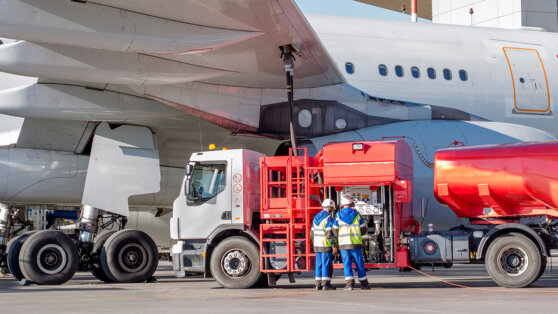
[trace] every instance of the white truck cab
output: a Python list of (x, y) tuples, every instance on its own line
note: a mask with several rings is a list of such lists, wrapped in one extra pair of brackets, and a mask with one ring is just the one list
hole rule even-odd
[[(173, 205), (173, 214), (170, 224), (170, 232), (171, 238), (179, 241), (172, 247), (173, 267), (178, 277), (184, 276), (186, 272), (208, 273), (210, 266), (211, 253), (223, 240), (232, 237), (242, 237), (256, 246), (258, 241), (257, 232), (253, 227), (259, 223), (260, 193), (260, 158), (263, 154), (248, 150), (237, 149), (193, 153), (188, 164), (180, 193)], [(229, 269), (229, 273), (248, 271), (251, 267), (244, 260), (245, 269)], [(235, 260), (242, 266), (242, 252), (233, 256), (241, 256)]]

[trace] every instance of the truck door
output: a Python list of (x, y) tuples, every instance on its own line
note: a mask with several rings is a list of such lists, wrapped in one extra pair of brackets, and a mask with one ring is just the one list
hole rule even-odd
[(213, 161), (209, 162), (198, 162), (195, 164), (191, 174), (186, 183), (188, 185), (186, 199), (187, 206), (184, 211), (180, 213), (180, 238), (200, 239), (207, 238), (211, 232), (215, 230), (219, 225), (231, 223), (231, 201), (230, 182), (228, 182), (230, 177), (230, 171), (229, 162), (225, 161)]

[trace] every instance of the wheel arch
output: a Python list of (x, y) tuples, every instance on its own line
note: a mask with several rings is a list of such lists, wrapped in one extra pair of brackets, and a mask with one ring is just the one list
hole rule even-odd
[(535, 243), (539, 249), (543, 257), (548, 257), (548, 251), (543, 240), (534, 230), (527, 226), (522, 224), (516, 223), (508, 223), (506, 224), (498, 225), (485, 234), (481, 240), (478, 247), (476, 259), (480, 260), (485, 258), (487, 250), (490, 245), (494, 240), (500, 236), (511, 232), (515, 232), (521, 234), (525, 236)]

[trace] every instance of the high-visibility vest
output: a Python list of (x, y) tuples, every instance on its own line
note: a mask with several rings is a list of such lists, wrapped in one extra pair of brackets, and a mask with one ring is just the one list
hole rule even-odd
[(326, 218), (322, 220), (319, 224), (320, 225), (316, 225), (314, 220), (313, 227), (314, 241), (314, 247), (331, 247), (331, 242), (327, 239), (326, 234), (327, 231), (331, 230), (331, 227), (326, 227), (329, 218), (326, 217)]
[(355, 245), (362, 244), (362, 239), (360, 225), (360, 216), (358, 213), (351, 224), (347, 224), (337, 217), (339, 227), (338, 232), (338, 240), (340, 246), (345, 245)]

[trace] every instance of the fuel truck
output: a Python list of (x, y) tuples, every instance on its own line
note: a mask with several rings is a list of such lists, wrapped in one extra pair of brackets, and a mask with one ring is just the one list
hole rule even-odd
[[(419, 222), (413, 215), (413, 155), (408, 143), (401, 139), (388, 141), (367, 141), (328, 143), (313, 157), (308, 156), (305, 148), (291, 149), (288, 156), (267, 157), (257, 152), (246, 150), (214, 151), (194, 153), (187, 165), (180, 196), (174, 202), (170, 228), (172, 238), (179, 241), (172, 247), (173, 267), (178, 277), (189, 271), (210, 274), (225, 288), (247, 288), (262, 284), (274, 285), (277, 278), (284, 274), (294, 281), (293, 274), (311, 271), (315, 254), (309, 237), (313, 218), (321, 209), (321, 201), (327, 197), (338, 201), (343, 193), (353, 196), (356, 208), (368, 226), (368, 233), (363, 235), (365, 268), (369, 269), (392, 268), (406, 269), (428, 265), (485, 264), (487, 272), (495, 283), (504, 287), (525, 287), (538, 280), (544, 271), (550, 250), (556, 248), (558, 234), (558, 142), (545, 142), (462, 147), (438, 150), (434, 163), (434, 195), (439, 202), (446, 205), (459, 217), (467, 219), (469, 223), (446, 230), (421, 231)], [(343, 268), (342, 263), (334, 263), (333, 268)]]

